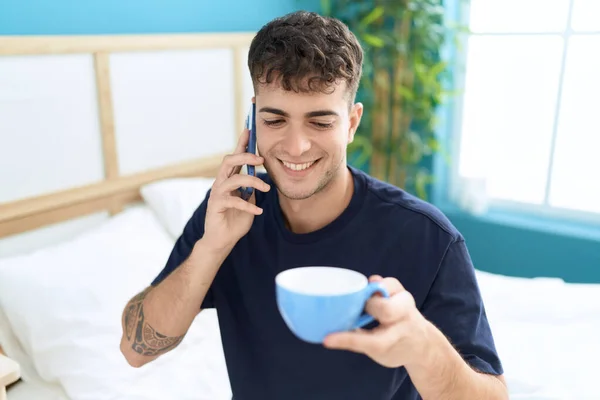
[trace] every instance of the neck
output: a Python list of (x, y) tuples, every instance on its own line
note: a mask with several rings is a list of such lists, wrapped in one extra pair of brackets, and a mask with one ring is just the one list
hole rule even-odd
[(321, 229), (335, 220), (348, 206), (351, 200), (354, 190), (354, 184), (351, 171), (344, 165), (343, 165), (336, 177), (321, 191), (306, 199), (300, 200), (292, 200), (283, 196), (279, 193), (279, 202), (287, 225), (290, 230), (295, 233), (309, 233)]

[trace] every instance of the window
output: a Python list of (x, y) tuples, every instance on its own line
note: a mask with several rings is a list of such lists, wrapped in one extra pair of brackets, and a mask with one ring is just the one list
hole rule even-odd
[(465, 60), (462, 106), (458, 115), (459, 141), (452, 186), (461, 190), (455, 183), (474, 178), (484, 178), (490, 203), (536, 210), (589, 216), (600, 213), (600, 59), (600, 0), (471, 0), (469, 14), (470, 33), (466, 47), (462, 50)]

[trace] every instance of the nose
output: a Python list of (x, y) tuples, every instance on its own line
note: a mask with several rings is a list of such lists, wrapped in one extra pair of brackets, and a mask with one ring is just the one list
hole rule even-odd
[(310, 150), (311, 146), (311, 142), (309, 138), (299, 129), (291, 129), (286, 132), (285, 137), (283, 143), (284, 151), (292, 157), (299, 157), (306, 152)]

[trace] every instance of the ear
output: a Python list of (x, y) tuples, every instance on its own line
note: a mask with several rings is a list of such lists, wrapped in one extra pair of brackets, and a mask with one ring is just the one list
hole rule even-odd
[(256, 98), (254, 95), (251, 100), (252, 103), (255, 103), (256, 102)]
[(350, 119), (350, 124), (348, 134), (348, 143), (352, 143), (356, 132), (360, 124), (364, 108), (363, 103), (357, 103), (353, 105), (349, 115)]

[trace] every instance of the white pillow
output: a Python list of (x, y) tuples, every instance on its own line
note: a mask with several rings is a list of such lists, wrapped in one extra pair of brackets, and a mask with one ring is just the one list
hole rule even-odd
[(176, 178), (157, 181), (143, 186), (140, 191), (145, 203), (150, 207), (173, 238), (179, 237), (189, 219), (205, 198), (215, 179), (199, 177), (197, 178)]
[(140, 369), (131, 368), (120, 354), (121, 314), (128, 299), (148, 285), (163, 267), (174, 242), (150, 210), (146, 207), (126, 210), (99, 227), (70, 241), (25, 255), (0, 260), (0, 304), (25, 352), (30, 356), (40, 377), (46, 381), (59, 383), (71, 399), (163, 399), (168, 398), (225, 399), (231, 396), (215, 313), (204, 312), (197, 318), (182, 344), (168, 354)]

